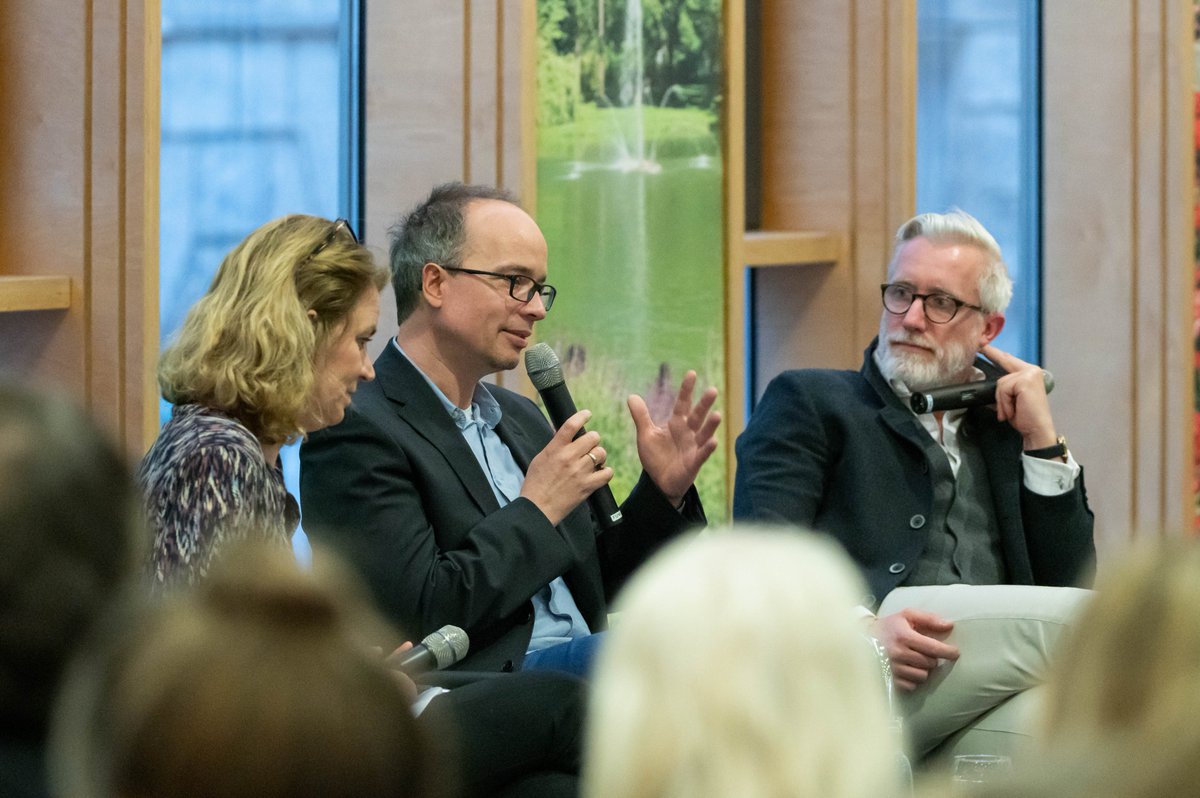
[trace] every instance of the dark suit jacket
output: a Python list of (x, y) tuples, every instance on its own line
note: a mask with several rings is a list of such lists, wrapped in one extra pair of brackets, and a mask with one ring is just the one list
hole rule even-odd
[[(458, 667), (479, 671), (515, 669), (522, 660), (532, 633), (532, 596), (556, 577), (563, 576), (592, 631), (606, 628), (607, 603), (629, 574), (657, 548), (688, 525), (705, 521), (693, 488), (682, 516), (644, 474), (622, 508), (626, 521), (603, 533), (585, 503), (555, 527), (532, 502), (519, 497), (501, 509), (480, 465), (442, 404), (419, 372), (390, 344), (375, 364), (377, 380), (360, 386), (342, 424), (313, 434), (301, 448), (301, 491), (304, 528), (313, 540), (338, 547), (364, 577), (380, 607), (413, 640), (451, 623), (468, 631), (471, 651)], [(554, 433), (535, 403), (513, 392), (489, 385), (504, 414), (496, 431), (524, 471)]]
[[(862, 603), (872, 607), (903, 580), (920, 559), (929, 531), (924, 519), (935, 517), (931, 456), (945, 456), (914, 415), (893, 392), (874, 362), (872, 341), (860, 372), (812, 369), (787, 371), (770, 382), (745, 431), (738, 437), (734, 513), (736, 519), (784, 522), (822, 530), (837, 538), (862, 569), (871, 592)], [(991, 407), (969, 409), (960, 433), (976, 438), (986, 464), (1009, 582), (1016, 584), (1071, 586), (1089, 574), (1094, 557), (1093, 524), (1081, 474), (1073, 490), (1059, 497), (1037, 496), (1022, 485), (1021, 437), (1010, 425), (997, 421)]]

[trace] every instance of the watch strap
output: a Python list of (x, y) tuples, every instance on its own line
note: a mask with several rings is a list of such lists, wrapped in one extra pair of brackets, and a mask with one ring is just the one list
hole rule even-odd
[(1068, 451), (1066, 439), (1062, 434), (1057, 437), (1056, 443), (1050, 446), (1037, 449), (1025, 450), (1022, 454), (1039, 459), (1048, 459), (1065, 458)]

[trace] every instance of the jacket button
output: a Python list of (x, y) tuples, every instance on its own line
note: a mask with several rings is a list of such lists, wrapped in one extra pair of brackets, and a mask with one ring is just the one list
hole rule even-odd
[(533, 622), (533, 611), (528, 611), (522, 619), (521, 623), (526, 624)]
[(903, 563), (897, 562), (888, 567), (889, 572), (893, 574), (899, 574), (904, 571), (906, 566)]
[(506, 660), (501, 667), (501, 672), (507, 673), (511, 673), (514, 669), (514, 665), (512, 660)]
[(926, 519), (922, 514), (915, 514), (910, 519), (909, 523), (911, 529), (920, 529), (925, 525)]

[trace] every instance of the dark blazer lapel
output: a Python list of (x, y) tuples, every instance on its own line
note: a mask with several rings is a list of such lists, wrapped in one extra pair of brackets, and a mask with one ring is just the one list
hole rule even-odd
[(384, 396), (391, 402), (398, 416), (419, 435), (427, 440), (446, 460), (449, 468), (485, 515), (500, 508), (493, 491), (476, 458), (448, 413), (421, 373), (390, 343), (375, 363), (376, 379)]

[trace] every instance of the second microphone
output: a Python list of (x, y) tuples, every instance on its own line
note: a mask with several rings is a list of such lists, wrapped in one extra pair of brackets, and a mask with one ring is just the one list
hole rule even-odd
[[(551, 347), (544, 343), (538, 343), (529, 348), (524, 355), (526, 369), (533, 386), (538, 390), (552, 423), (557, 428), (578, 411), (566, 385), (559, 359)], [(589, 496), (588, 503), (604, 527), (614, 527), (622, 521), (623, 516), (608, 485), (603, 485)], [(582, 428), (576, 437), (585, 433)]]

